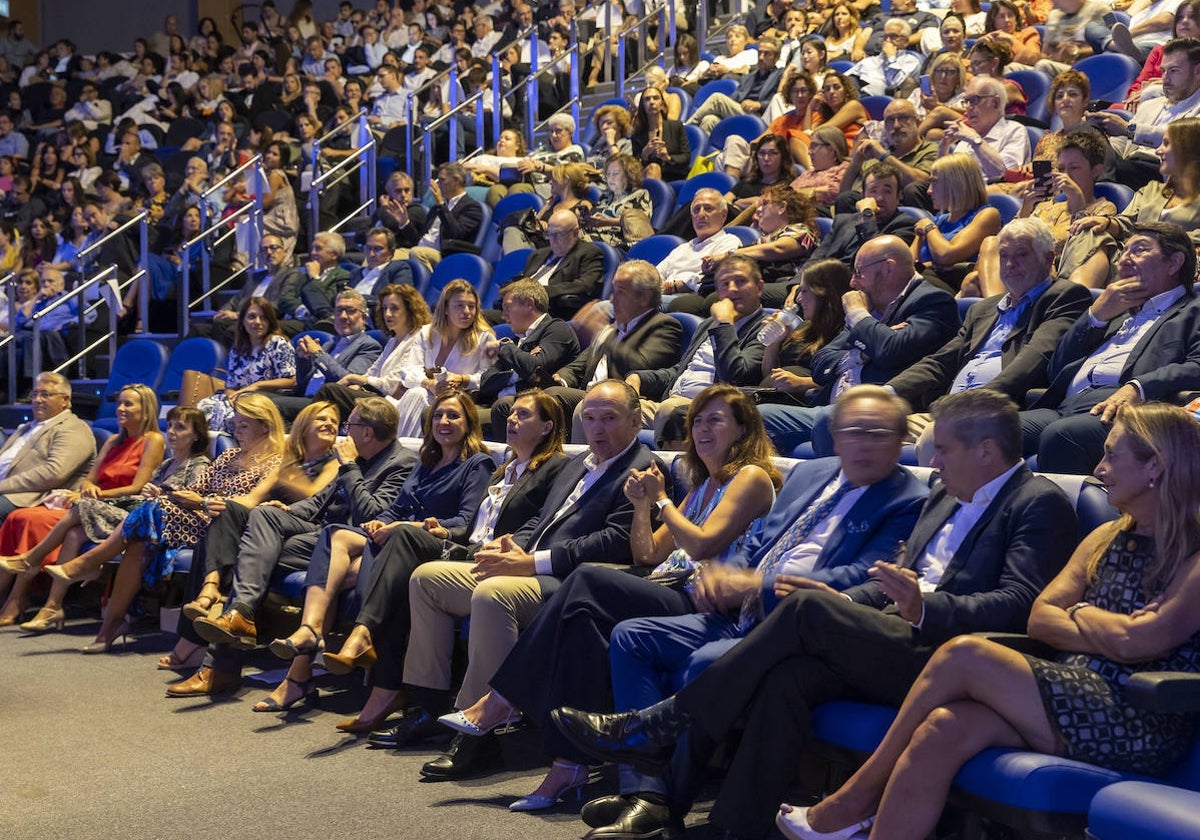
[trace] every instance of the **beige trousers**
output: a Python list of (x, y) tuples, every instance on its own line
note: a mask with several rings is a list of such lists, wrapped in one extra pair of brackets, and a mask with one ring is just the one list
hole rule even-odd
[(404, 668), (404, 683), (447, 691), (450, 687), (455, 617), (471, 617), (468, 647), (469, 663), (456, 703), (456, 708), (467, 709), (489, 691), (488, 682), (516, 643), (519, 632), (533, 620), (543, 604), (542, 586), (554, 579), (549, 577), (496, 577), (478, 581), (470, 574), (474, 564), (468, 562), (436, 561), (420, 565), (410, 579), (411, 631)]

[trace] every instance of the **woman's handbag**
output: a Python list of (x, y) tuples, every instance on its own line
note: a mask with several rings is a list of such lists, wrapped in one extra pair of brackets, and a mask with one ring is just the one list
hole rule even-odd
[(194, 370), (185, 370), (182, 375), (179, 397), (179, 405), (186, 407), (196, 407), (200, 400), (212, 396), (225, 388), (225, 381), (209, 374)]

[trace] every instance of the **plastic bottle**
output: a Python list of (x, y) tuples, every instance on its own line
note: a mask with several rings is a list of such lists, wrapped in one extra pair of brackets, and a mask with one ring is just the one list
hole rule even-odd
[(781, 341), (799, 326), (803, 320), (796, 305), (779, 310), (774, 319), (765, 321), (758, 334), (758, 340), (761, 344), (766, 345)]

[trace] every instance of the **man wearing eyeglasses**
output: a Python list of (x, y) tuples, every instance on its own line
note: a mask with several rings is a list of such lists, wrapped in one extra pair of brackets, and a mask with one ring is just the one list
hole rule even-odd
[(282, 331), (290, 338), (307, 328), (303, 321), (293, 317), (290, 311), (284, 312), (281, 306), (285, 291), (304, 281), (306, 277), (301, 270), (292, 266), (292, 255), (279, 237), (272, 234), (265, 234), (260, 241), (259, 255), (266, 268), (246, 274), (248, 279), (238, 295), (214, 313), (212, 322), (203, 322), (193, 318), (190, 322), (189, 336), (210, 337), (225, 345), (232, 343), (239, 310), (252, 297), (263, 297), (275, 306)]
[(868, 55), (849, 69), (847, 75), (859, 81), (861, 92), (865, 95), (905, 95), (912, 89), (924, 63), (921, 54), (908, 49), (911, 31), (909, 24), (901, 18), (890, 18), (885, 25), (882, 45), (879, 53)]
[(1090, 474), (1103, 455), (1103, 444), (1121, 406), (1171, 398), (1175, 393), (1200, 388), (1200, 303), (1193, 292), (1197, 256), (1187, 233), (1174, 223), (1153, 222), (1136, 225), (1116, 263), (1117, 275), (1063, 337), (1049, 363), (1049, 387), (1021, 417), (1025, 453), (1037, 453), (1039, 469), (1048, 472)]
[(335, 383), (348, 374), (365, 374), (380, 354), (382, 349), (377, 341), (365, 332), (367, 313), (365, 297), (353, 289), (345, 289), (337, 295), (333, 305), (333, 325), (336, 338), (323, 343), (312, 335), (303, 335), (295, 341), (296, 365), (296, 384), (293, 395), (264, 392), (279, 409), (285, 423), (290, 424), (313, 399), (326, 382)]
[(938, 157), (937, 145), (922, 138), (919, 131), (921, 120), (914, 104), (906, 99), (895, 99), (884, 109), (884, 135), (881, 142), (860, 135), (855, 142), (849, 165), (843, 176), (836, 205), (836, 213), (850, 213), (863, 196), (866, 177), (878, 163), (889, 162), (894, 166), (899, 178), (898, 190), (905, 193), (907, 200), (901, 200), (900, 204), (909, 205), (918, 199), (911, 192), (923, 189), (928, 183), (933, 163)]
[(814, 356), (810, 370), (819, 390), (810, 408), (771, 404), (760, 406), (765, 428), (782, 454), (789, 454), (798, 446), (811, 440), (815, 425), (830, 414), (829, 404), (852, 386), (865, 383), (882, 384), (946, 342), (960, 326), (956, 303), (949, 292), (928, 282), (915, 272), (911, 251), (902, 239), (894, 236), (881, 236), (867, 242), (857, 253), (850, 291), (843, 296), (846, 328)]
[(864, 48), (865, 54), (869, 56), (881, 53), (883, 48), (885, 25), (891, 19), (901, 19), (909, 25), (910, 34), (907, 43), (901, 49), (919, 49), (922, 34), (921, 30), (940, 27), (941, 19), (930, 12), (918, 10), (916, 0), (893, 0), (888, 11), (881, 11), (863, 22), (863, 28), (871, 30)]
[(572, 318), (587, 301), (599, 300), (602, 292), (604, 269), (604, 257), (599, 247), (582, 239), (578, 217), (572, 210), (558, 210), (550, 215), (546, 230), (550, 246), (532, 251), (518, 279), (525, 278), (532, 279), (544, 286), (549, 297), (549, 313), (552, 317), (566, 320)]
[[(937, 468), (942, 479), (931, 492), (901, 553), (872, 563), (866, 582), (841, 591), (801, 575), (777, 580), (773, 595), (783, 598), (749, 633), (674, 696), (639, 711), (616, 715), (591, 714), (563, 707), (551, 713), (556, 725), (574, 746), (601, 760), (668, 765), (666, 797), (672, 825), (680, 824), (695, 797), (708, 757), (734, 725), (746, 718), (744, 733), (710, 815), (711, 824), (742, 837), (765, 837), (813, 735), (813, 711), (824, 702), (844, 700), (899, 706), (934, 651), (957, 635), (983, 631), (1023, 632), (1034, 597), (1064, 565), (1077, 540), (1076, 514), (1065, 494), (1046, 478), (1034, 475), (1022, 461), (1017, 406), (1003, 395), (982, 388), (942, 398), (934, 407)], [(867, 428), (886, 426), (878, 421), (856, 428), (854, 436), (865, 437)], [(719, 607), (738, 608), (719, 598)]]
[(16, 509), (36, 505), (51, 491), (60, 488), (74, 488), (85, 475), (96, 453), (95, 439), (87, 425), (72, 412), (70, 383), (59, 373), (43, 372), (36, 377), (30, 398), (32, 419), (17, 427), (0, 448), (0, 523)]
[(991, 182), (999, 180), (1007, 170), (1019, 168), (1031, 161), (1031, 149), (1025, 125), (1004, 119), (1006, 96), (1002, 81), (988, 77), (977, 76), (968, 83), (963, 101), (966, 108), (965, 119), (953, 122), (947, 127), (939, 146), (939, 156), (957, 152), (973, 156), (979, 163), (986, 181)]

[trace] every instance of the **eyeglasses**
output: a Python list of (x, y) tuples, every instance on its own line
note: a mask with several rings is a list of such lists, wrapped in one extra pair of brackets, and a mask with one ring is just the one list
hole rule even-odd
[(44, 390), (33, 390), (30, 395), (31, 398), (42, 399), (49, 399), (53, 397), (65, 397), (68, 395), (63, 393)]
[(351, 427), (368, 427), (368, 424), (359, 422), (347, 421), (340, 426), (340, 433), (344, 436), (349, 435)]
[(550, 238), (555, 238), (568, 236), (577, 232), (579, 228), (572, 228), (565, 230), (555, 230), (547, 229), (547, 236)]
[(274, 244), (264, 244), (261, 246), (261, 250), (267, 252), (272, 252), (280, 250), (284, 250), (283, 249), (282, 245)]
[(359, 307), (353, 306), (337, 306), (334, 310), (335, 314), (342, 315), (353, 315), (361, 312), (362, 311)]
[(866, 270), (876, 265), (890, 261), (891, 258), (886, 257), (864, 265), (855, 267), (852, 273), (852, 277), (860, 277), (864, 276)]
[(973, 107), (978, 106), (983, 99), (988, 98), (999, 98), (994, 94), (984, 94), (982, 95), (972, 95), (963, 97), (962, 102), (968, 106)]
[(892, 40), (896, 41), (907, 42), (908, 37), (902, 33), (885, 33), (883, 37), (887, 40)]
[(887, 428), (873, 427), (848, 426), (833, 429), (833, 435), (849, 442), (864, 443), (883, 443), (895, 438), (897, 434), (896, 430)]
[(381, 253), (386, 250), (384, 246), (373, 245), (369, 245), (364, 249), (368, 253)]
[(940, 67), (933, 70), (933, 75), (956, 76), (960, 73), (956, 67)]

